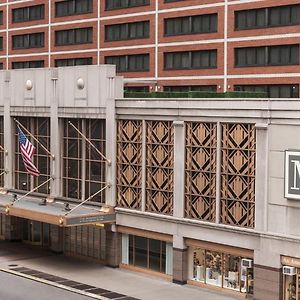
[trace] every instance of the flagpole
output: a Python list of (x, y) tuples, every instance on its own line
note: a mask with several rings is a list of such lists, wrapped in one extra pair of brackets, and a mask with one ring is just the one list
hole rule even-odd
[(109, 164), (107, 165), (111, 165), (111, 161), (104, 156), (96, 147), (83, 133), (79, 131), (79, 129), (69, 121), (68, 123), (76, 130), (78, 134), (84, 138), (97, 153)]
[(91, 199), (95, 196), (102, 192), (104, 190), (108, 187), (110, 187), (110, 184), (107, 184), (107, 185), (98, 191), (93, 194), (85, 200), (76, 206), (66, 213), (65, 212), (65, 216), (66, 216), (73, 211), (85, 203)]
[(11, 205), (12, 207), (13, 205), (13, 204), (21, 200), (33, 192), (38, 189), (42, 186), (49, 182), (52, 178), (54, 181), (54, 178), (50, 177), (50, 178), (38, 186), (34, 188), (19, 198), (14, 201)]
[(38, 139), (37, 139), (22, 125), (15, 117), (14, 120), (17, 124), (19, 126), (37, 142), (54, 160), (55, 157), (43, 144), (38, 141)]

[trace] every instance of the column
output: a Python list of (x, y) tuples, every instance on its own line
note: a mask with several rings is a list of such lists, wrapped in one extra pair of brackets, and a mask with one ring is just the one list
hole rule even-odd
[(21, 241), (22, 239), (22, 219), (16, 217), (10, 216), (5, 216), (5, 240), (12, 241)]
[(188, 252), (186, 247), (184, 241), (183, 237), (175, 235), (173, 237), (173, 282), (179, 284), (185, 284), (187, 283), (188, 269)]
[(64, 249), (64, 232), (63, 227), (62, 227), (55, 225), (50, 225), (50, 247), (51, 250), (56, 253), (63, 253)]
[(121, 233), (120, 233), (116, 231), (116, 226), (114, 225), (107, 225), (105, 226), (106, 234), (106, 257), (105, 259), (106, 265), (115, 268), (119, 267), (120, 262), (121, 264), (122, 237)]

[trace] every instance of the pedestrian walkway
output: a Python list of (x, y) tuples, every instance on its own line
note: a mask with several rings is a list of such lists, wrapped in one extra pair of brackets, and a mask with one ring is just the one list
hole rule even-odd
[[(99, 295), (101, 295), (101, 289), (109, 292), (113, 295), (120, 294), (120, 298), (129, 299), (134, 298), (144, 300), (152, 300), (156, 299), (163, 300), (182, 300), (186, 299), (193, 300), (228, 300), (241, 299), (235, 297), (206, 289), (185, 285), (181, 286), (158, 278), (122, 269), (115, 269), (107, 267), (97, 263), (63, 256), (64, 255), (54, 255), (53, 253), (18, 243), (10, 243), (0, 241), (0, 268), (3, 270), (25, 271), (27, 267), (27, 273), (36, 274), (43, 273), (58, 280), (60, 278), (72, 282), (80, 283), (83, 288), (85, 284), (87, 289), (99, 288)], [(98, 298), (99, 299), (109, 299), (108, 297)]]

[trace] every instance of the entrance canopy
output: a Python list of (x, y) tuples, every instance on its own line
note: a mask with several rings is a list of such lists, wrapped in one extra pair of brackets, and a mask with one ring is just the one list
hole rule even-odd
[[(14, 201), (14, 195), (10, 194), (0, 195), (0, 212), (10, 216), (14, 216), (28, 219), (66, 227), (70, 226), (74, 226), (94, 224), (115, 223), (115, 216), (114, 209), (108, 206), (96, 207), (85, 205), (79, 207), (72, 211), (69, 211), (77, 205), (61, 201), (55, 201), (50, 203), (40, 198), (26, 197), (19, 201)], [(66, 203), (68, 207), (66, 211)]]

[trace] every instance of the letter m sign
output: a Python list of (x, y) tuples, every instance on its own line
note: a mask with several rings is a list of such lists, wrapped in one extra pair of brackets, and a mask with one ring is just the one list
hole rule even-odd
[(292, 151), (289, 150), (285, 151), (285, 198), (294, 199), (296, 199), (300, 200), (300, 151)]

